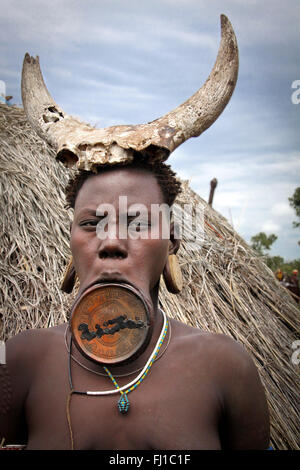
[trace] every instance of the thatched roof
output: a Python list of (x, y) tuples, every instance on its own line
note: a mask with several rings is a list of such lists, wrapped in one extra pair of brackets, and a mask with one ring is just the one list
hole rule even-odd
[[(299, 339), (299, 307), (287, 291), (279, 284), (270, 270), (222, 216), (205, 203), (187, 184), (179, 202), (194, 202), (205, 206), (205, 232), (203, 240), (191, 251), (185, 234), (179, 254), (184, 280), (184, 291), (179, 295), (173, 296), (162, 286), (161, 303), (168, 315), (196, 327), (229, 335), (244, 345), (255, 361), (267, 394), (271, 417), (271, 434), (273, 447), (280, 449), (299, 449), (299, 366), (291, 362), (293, 342)], [(66, 321), (72, 297), (62, 293), (59, 288), (64, 269), (70, 255), (68, 241), (70, 216), (64, 208), (63, 190), (68, 178), (68, 173), (62, 165), (55, 162), (53, 153), (32, 131), (21, 109), (0, 105), (0, 189), (1, 193), (0, 308), (3, 340), (27, 328), (41, 328), (55, 325)]]

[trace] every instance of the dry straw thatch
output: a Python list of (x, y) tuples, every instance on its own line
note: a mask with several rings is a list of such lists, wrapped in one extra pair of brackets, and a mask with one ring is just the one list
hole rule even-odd
[[(292, 363), (293, 342), (299, 339), (299, 308), (287, 291), (281, 287), (267, 267), (237, 234), (226, 220), (190, 189), (186, 182), (185, 190), (180, 199), (180, 204), (188, 202), (203, 205), (205, 209), (204, 237), (192, 251), (189, 241), (194, 232), (191, 217), (186, 220), (184, 236), (179, 256), (185, 284), (183, 292), (177, 296), (171, 296), (162, 285), (161, 303), (168, 315), (196, 327), (229, 335), (245, 346), (255, 361), (267, 394), (271, 417), (271, 431), (272, 445), (279, 449), (300, 449), (298, 413), (299, 409), (299, 365)], [(27, 122), (21, 109), (0, 105), (0, 145), (1, 237), (0, 260), (2, 339), (6, 339), (27, 328), (42, 328), (52, 326), (66, 321), (72, 297), (62, 293), (59, 288), (63, 272), (70, 255), (68, 241), (70, 216), (64, 208), (63, 190), (69, 175), (62, 165), (55, 162), (53, 153), (34, 133)]]

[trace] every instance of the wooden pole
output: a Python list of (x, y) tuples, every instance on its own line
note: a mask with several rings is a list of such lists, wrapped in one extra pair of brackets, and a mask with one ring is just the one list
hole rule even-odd
[(213, 199), (215, 190), (216, 187), (218, 182), (216, 178), (213, 178), (210, 183), (210, 192), (208, 204), (211, 206), (212, 206)]

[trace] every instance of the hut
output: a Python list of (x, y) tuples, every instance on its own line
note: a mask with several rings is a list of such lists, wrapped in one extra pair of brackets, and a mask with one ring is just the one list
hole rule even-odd
[[(293, 358), (295, 342), (299, 339), (299, 308), (286, 289), (280, 285), (262, 259), (257, 256), (226, 220), (189, 187), (186, 181), (177, 206), (177, 216), (185, 219), (182, 244), (179, 255), (184, 281), (184, 290), (178, 295), (170, 295), (162, 284), (160, 300), (162, 307), (169, 316), (199, 328), (229, 335), (242, 344), (251, 355), (258, 368), (267, 396), (271, 418), (271, 445), (277, 449), (299, 449), (299, 364)], [(27, 328), (45, 328), (67, 321), (74, 294), (68, 295), (60, 291), (61, 280), (70, 255), (68, 239), (71, 215), (64, 207), (64, 190), (69, 174), (62, 164), (56, 162), (54, 153), (34, 132), (27, 122), (22, 109), (0, 105), (0, 186), (1, 200), (0, 297), (0, 339), (5, 340)], [(195, 229), (192, 215), (183, 212), (187, 203), (203, 207), (203, 222), (195, 239)]]

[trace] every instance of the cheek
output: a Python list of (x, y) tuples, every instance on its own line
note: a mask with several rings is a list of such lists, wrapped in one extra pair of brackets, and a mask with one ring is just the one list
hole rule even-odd
[(76, 230), (72, 230), (71, 232), (70, 239), (70, 246), (73, 257), (74, 258), (76, 257), (78, 250), (78, 248), (82, 245), (82, 241), (81, 238)]
[(76, 271), (79, 275), (79, 265), (81, 270), (85, 268), (83, 267), (89, 263), (89, 259), (94, 251), (94, 245), (86, 234), (84, 235), (78, 230), (74, 229), (71, 233), (70, 242), (70, 246), (73, 258), (73, 263)]
[(156, 278), (157, 281), (162, 272), (165, 265), (167, 259), (168, 253), (169, 241), (162, 241), (160, 240), (154, 241), (150, 242), (145, 251), (146, 258), (145, 261), (149, 267), (149, 271), (153, 274), (152, 278)]

